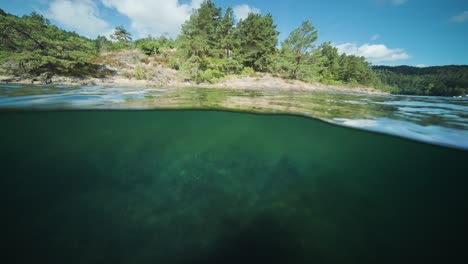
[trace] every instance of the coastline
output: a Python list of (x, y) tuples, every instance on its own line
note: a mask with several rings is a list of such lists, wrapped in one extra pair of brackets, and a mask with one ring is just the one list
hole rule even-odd
[(134, 88), (141, 87), (187, 88), (191, 87), (195, 88), (224, 89), (253, 90), (298, 91), (318, 91), (322, 92), (327, 91), (372, 94), (390, 94), (370, 87), (359, 86), (353, 87), (341, 85), (331, 85), (319, 83), (309, 83), (297, 80), (290, 80), (268, 74), (261, 74), (257, 73), (249, 76), (229, 76), (215, 83), (197, 83), (179, 78), (175, 72), (170, 74), (162, 74), (160, 78), (154, 78), (151, 80), (138, 80), (117, 75), (106, 78), (99, 78), (55, 76), (49, 79), (45, 80), (26, 78), (22, 79), (18, 77), (10, 76), (0, 76), (0, 83), (27, 84), (42, 84), (53, 85), (67, 85), (80, 86), (91, 85), (114, 86)]

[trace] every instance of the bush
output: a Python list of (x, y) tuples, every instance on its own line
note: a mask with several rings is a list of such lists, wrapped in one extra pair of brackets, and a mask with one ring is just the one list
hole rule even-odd
[(241, 72), (241, 75), (251, 75), (255, 73), (255, 71), (250, 67), (244, 67)]
[(325, 79), (323, 79), (319, 82), (329, 85), (342, 85), (343, 83), (339, 81), (335, 80)]
[(112, 42), (109, 48), (112, 51), (122, 50), (131, 48), (131, 44), (127, 42), (121, 41), (117, 41), (119, 42)]
[(160, 53), (160, 44), (158, 41), (152, 40), (146, 40), (146, 39), (139, 42), (135, 45), (147, 55), (149, 56), (151, 55), (155, 55)]
[(201, 66), (203, 70), (211, 69), (221, 71), (225, 70), (224, 69), (225, 60), (218, 58), (217, 58), (206, 57), (201, 60)]
[(124, 72), (121, 74), (121, 75), (126, 78), (129, 79), (130, 79), (134, 76), (133, 75), (131, 72), (127, 72), (128, 71)]
[(170, 58), (169, 60), (169, 64), (170, 68), (177, 70), (179, 70), (180, 69), (180, 65), (179, 60), (178, 58)]
[(197, 81), (198, 82), (205, 82), (212, 83), (216, 82), (221, 78), (225, 76), (224, 73), (218, 70), (212, 69), (207, 69), (198, 76)]
[[(192, 56), (180, 66), (181, 71), (184, 77), (186, 77), (199, 83), (202, 82), (206, 82), (213, 83), (224, 77), (228, 73), (238, 73), (242, 66), (238, 61), (231, 59), (209, 58), (201, 58), (197, 56)], [(179, 69), (179, 61), (175, 58), (171, 58), (169, 61), (171, 68), (175, 69)]]
[(239, 72), (242, 68), (242, 64), (238, 61), (234, 59), (211, 58), (204, 58), (201, 62), (201, 68), (204, 70), (210, 69), (219, 71), (228, 74), (239, 73)]
[(138, 80), (142, 80), (146, 79), (146, 75), (143, 68), (137, 66), (137, 67), (134, 68), (133, 77), (134, 78)]
[(144, 57), (140, 59), (140, 63), (141, 62), (145, 64), (149, 64), (150, 62), (149, 58), (148, 57)]
[(268, 72), (280, 77), (289, 77), (291, 68), (292, 68), (292, 64), (281, 54), (276, 53), (274, 54), (269, 55), (269, 61), (272, 61), (271, 62), (268, 68)]
[(197, 80), (197, 78), (201, 75), (203, 71), (200, 68), (200, 63), (201, 59), (197, 56), (192, 56), (186, 61), (181, 65), (180, 69), (182, 73), (183, 76), (189, 79), (193, 80)]
[(243, 66), (238, 60), (234, 59), (228, 59), (225, 65), (225, 72), (229, 74), (235, 74), (240, 73), (243, 68)]

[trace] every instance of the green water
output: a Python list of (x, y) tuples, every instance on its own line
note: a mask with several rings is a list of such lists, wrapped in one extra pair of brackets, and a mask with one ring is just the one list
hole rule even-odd
[(2, 236), (10, 263), (340, 263), (409, 263), (441, 261), (464, 254), (464, 244), (467, 240), (468, 204), (467, 188), (468, 152), (418, 143), (393, 137), (341, 127), (307, 118), (284, 115), (260, 115), (210, 111), (107, 111), (7, 112), (0, 112), (0, 154), (1, 166)]

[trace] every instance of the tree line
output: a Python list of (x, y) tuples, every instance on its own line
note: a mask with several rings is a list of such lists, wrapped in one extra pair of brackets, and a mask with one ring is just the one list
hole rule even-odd
[(271, 13), (264, 15), (251, 13), (245, 18), (236, 23), (232, 8), (228, 8), (224, 13), (214, 2), (208, 0), (203, 2), (199, 9), (195, 10), (187, 21), (183, 24), (181, 33), (176, 40), (179, 56), (178, 67), (189, 77), (198, 81), (211, 81), (229, 74), (242, 74), (254, 72), (268, 72), (285, 78), (296, 79), (311, 82), (315, 81), (324, 83), (339, 84), (345, 83), (350, 84), (373, 85), (378, 81), (369, 64), (363, 57), (340, 55), (337, 50), (330, 42), (326, 42), (319, 46), (314, 45), (318, 38), (317, 31), (310, 21), (305, 21), (296, 29), (290, 33), (288, 38), (278, 47), (278, 32)]
[(447, 66), (443, 66), (425, 67), (421, 68), (417, 67), (403, 66), (390, 67), (386, 66), (374, 66), (373, 69), (381, 83), (392, 92), (398, 94), (420, 95), (449, 96), (455, 96), (468, 94), (468, 65), (449, 65)]
[(64, 31), (53, 25), (40, 14), (34, 12), (30, 15), (26, 15), (20, 18), (6, 13), (0, 9), (0, 60), (2, 68), (15, 75), (27, 74), (31, 76), (37, 76), (44, 73), (54, 73), (64, 75), (95, 75), (98, 71), (98, 65), (93, 64), (92, 61), (97, 54), (92, 41), (73, 32)]
[(297, 29), (278, 47), (278, 32), (271, 14), (264, 15), (251, 13), (245, 18), (236, 23), (232, 8), (228, 8), (224, 13), (212, 0), (205, 0), (198, 9), (194, 10), (189, 18), (182, 26), (181, 34), (174, 40), (164, 37), (149, 37), (133, 40), (130, 32), (122, 26), (117, 27), (109, 39), (104, 36), (99, 36), (93, 40), (60, 29), (38, 13), (18, 17), (8, 14), (1, 10), (0, 15), (0, 62), (10, 73), (36, 75), (45, 73), (80, 76), (95, 75), (96, 66), (93, 62), (95, 57), (104, 52), (137, 48), (150, 56), (160, 54), (165, 48), (177, 49), (176, 55), (170, 58), (170, 66), (181, 71), (184, 76), (197, 82), (213, 82), (227, 75), (234, 74), (250, 74), (256, 72), (267, 72), (286, 78), (329, 83), (344, 83), (372, 85), (376, 79), (368, 63), (361, 57), (342, 55), (328, 42), (316, 47), (315, 43), (318, 37), (317, 32), (310, 21), (306, 21)]
[(310, 21), (305, 21), (279, 44), (276, 25), (271, 14), (266, 15), (251, 13), (245, 18), (236, 22), (232, 8), (228, 8), (224, 11), (211, 0), (205, 0), (198, 9), (194, 10), (188, 20), (183, 24), (180, 35), (175, 39), (162, 36), (158, 37), (151, 36), (134, 40), (130, 32), (122, 26), (116, 27), (110, 38), (99, 36), (95, 39), (86, 38), (75, 33), (62, 30), (38, 13), (18, 17), (7, 13), (0, 9), (0, 64), (2, 69), (10, 74), (36, 76), (42, 74), (103, 77), (110, 72), (96, 63), (96, 57), (105, 56), (105, 52), (137, 48), (149, 56), (165, 56), (169, 62), (169, 66), (178, 70), (185, 78), (198, 82), (214, 82), (228, 75), (248, 75), (257, 72), (269, 73), (284, 78), (329, 84), (360, 85), (369, 86), (399, 94), (432, 95), (452, 95), (467, 94), (467, 66), (430, 67), (426, 68), (373, 66), (362, 57), (342, 54), (328, 41), (316, 46), (318, 32)]

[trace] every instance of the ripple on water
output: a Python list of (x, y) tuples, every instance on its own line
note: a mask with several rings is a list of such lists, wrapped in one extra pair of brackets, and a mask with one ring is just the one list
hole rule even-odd
[(136, 109), (220, 107), (224, 109), (245, 110), (249, 111), (254, 110), (270, 113), (278, 113), (291, 112), (332, 122), (337, 124), (395, 135), (427, 142), (461, 148), (468, 149), (468, 98), (378, 95), (360, 95), (349, 93), (285, 91), (240, 90), (224, 89), (183, 88), (176, 89), (137, 87), (128, 88), (112, 86), (95, 86), (41, 85), (0, 84), (0, 109), (12, 108), (23, 109)]

